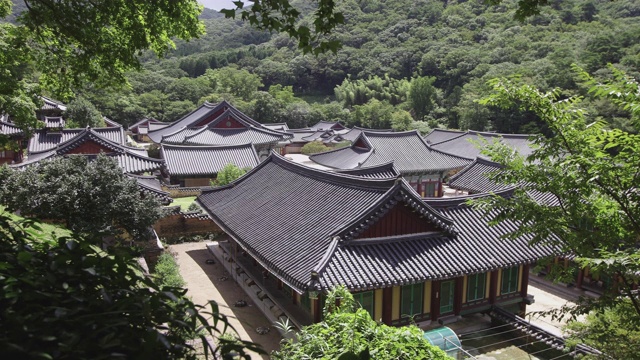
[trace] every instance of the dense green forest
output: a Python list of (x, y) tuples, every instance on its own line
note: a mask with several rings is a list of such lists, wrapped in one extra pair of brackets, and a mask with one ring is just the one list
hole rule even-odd
[[(402, 129), (417, 128), (424, 132), (433, 127), (442, 127), (520, 133), (544, 131), (542, 124), (532, 113), (521, 112), (516, 105), (510, 109), (493, 108), (475, 102), (489, 92), (488, 80), (497, 77), (518, 77), (519, 81), (547, 90), (556, 87), (561, 88), (565, 96), (580, 94), (586, 96), (590, 117), (601, 116), (616, 126), (628, 130), (628, 114), (590, 96), (577, 79), (570, 65), (576, 64), (597, 77), (609, 77), (608, 62), (636, 78), (640, 77), (640, 2), (633, 0), (600, 1), (588, 0), (551, 0), (539, 15), (520, 22), (514, 19), (515, 1), (507, 1), (497, 6), (489, 6), (480, 1), (401, 0), (395, 1), (365, 0), (338, 1), (338, 10), (344, 14), (345, 23), (332, 35), (344, 45), (336, 54), (304, 55), (287, 35), (259, 31), (238, 20), (225, 19), (222, 14), (206, 8), (201, 16), (206, 26), (206, 35), (190, 42), (178, 41), (175, 50), (162, 60), (150, 54), (143, 54), (144, 72), (129, 74), (130, 88), (112, 92), (89, 87), (79, 90), (78, 94), (89, 99), (107, 116), (126, 125), (144, 117), (152, 117), (165, 121), (172, 121), (192, 110), (204, 101), (230, 100), (242, 110), (262, 122), (288, 122), (290, 127), (303, 127), (322, 119), (343, 121), (349, 125)], [(294, 2), (305, 13), (311, 12), (313, 1), (307, 0)]]

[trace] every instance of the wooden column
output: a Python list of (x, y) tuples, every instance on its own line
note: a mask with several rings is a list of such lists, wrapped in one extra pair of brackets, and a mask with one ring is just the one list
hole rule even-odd
[(460, 315), (461, 310), (462, 306), (463, 291), (464, 291), (463, 287), (464, 283), (464, 277), (460, 277), (455, 279), (454, 299), (454, 303), (453, 307), (454, 315)]
[(490, 273), (489, 301), (490, 304), (495, 304), (496, 300), (496, 294), (498, 287), (498, 270), (495, 270)]
[(321, 303), (321, 297), (325, 295), (321, 294), (318, 294), (318, 298), (316, 299), (311, 299), (311, 305), (313, 309), (314, 316), (313, 317), (313, 322), (315, 323), (319, 323), (322, 319), (322, 310), (320, 305)]
[(440, 300), (441, 296), (440, 291), (440, 287), (441, 281), (433, 281), (431, 291), (431, 320), (436, 322), (440, 314)]
[(383, 323), (387, 325), (391, 325), (392, 319), (392, 308), (393, 304), (392, 295), (392, 287), (388, 287), (383, 289), (382, 304), (382, 319)]
[(530, 266), (531, 265), (527, 264), (523, 266), (522, 270), (521, 289), (521, 295), (522, 297), (526, 297), (528, 293), (529, 274), (530, 270)]
[(581, 289), (582, 289), (582, 286), (584, 278), (584, 269), (582, 268), (580, 268), (576, 280), (576, 288)]
[[(529, 278), (530, 266), (530, 264), (523, 265), (522, 270), (521, 288), (520, 292), (522, 297), (524, 298), (527, 296), (528, 292), (528, 286)], [(521, 312), (520, 316), (524, 316), (526, 313), (526, 305), (527, 305), (523, 300), (520, 304), (520, 308)]]

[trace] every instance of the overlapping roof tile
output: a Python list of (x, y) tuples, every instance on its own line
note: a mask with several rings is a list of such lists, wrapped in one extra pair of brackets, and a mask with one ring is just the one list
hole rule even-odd
[(383, 132), (363, 130), (361, 134), (351, 146), (310, 156), (310, 160), (325, 166), (342, 169), (347, 169), (377, 165), (393, 161), (396, 168), (403, 174), (440, 172), (463, 167), (468, 164), (469, 160), (453, 155), (447, 154), (432, 148), (427, 144), (417, 131), (397, 132)]
[(529, 245), (532, 236), (523, 236), (514, 240), (504, 239), (503, 236), (518, 229), (518, 223), (507, 221), (491, 227), (486, 223), (497, 214), (474, 208), (465, 203), (470, 197), (452, 199), (434, 199), (426, 200), (427, 204), (453, 220), (456, 224), (457, 236), (445, 236), (436, 232), (342, 242), (337, 245), (333, 256), (320, 276), (320, 281), (324, 289), (342, 284), (355, 291), (422, 282), (426, 280), (439, 280), (531, 263), (542, 258), (560, 254), (560, 247), (553, 245)]
[(127, 174), (128, 177), (135, 180), (141, 192), (145, 193), (157, 198), (160, 203), (164, 205), (170, 204), (173, 200), (168, 192), (164, 191), (159, 181), (156, 177), (152, 176), (137, 175), (131, 174)]
[(163, 144), (161, 148), (161, 156), (165, 160), (167, 169), (170, 175), (183, 176), (212, 175), (217, 173), (228, 164), (233, 164), (240, 168), (254, 168), (259, 162), (259, 158), (252, 144), (223, 146), (180, 146)]
[(468, 131), (457, 136), (437, 143), (433, 142), (431, 144), (432, 148), (443, 152), (471, 160), (475, 159), (477, 156), (481, 155), (481, 146), (483, 141), (491, 142), (498, 141), (509, 146), (515, 150), (521, 155), (525, 157), (531, 154), (533, 150), (530, 139), (532, 135), (518, 134), (505, 134), (482, 132), (472, 131)]
[(292, 287), (302, 292), (308, 286), (311, 270), (319, 266), (332, 250), (336, 237), (348, 239), (365, 230), (381, 213), (389, 209), (389, 202), (396, 203), (407, 197), (419, 211), (426, 214), (445, 231), (452, 231), (451, 222), (425, 205), (404, 180), (393, 178), (371, 179), (313, 169), (289, 161), (273, 153), (269, 158), (244, 176), (228, 186), (205, 191), (198, 197), (198, 201), (222, 229), (235, 239), (262, 264)]
[[(59, 145), (67, 142), (85, 131), (86, 129), (77, 128), (79, 129), (63, 129), (60, 131), (52, 132), (45, 129), (36, 131), (29, 141), (28, 150), (29, 153), (34, 153), (46, 151), (54, 149)], [(125, 144), (126, 138), (122, 127), (110, 127), (106, 128), (92, 128), (91, 130), (110, 141), (119, 144)]]

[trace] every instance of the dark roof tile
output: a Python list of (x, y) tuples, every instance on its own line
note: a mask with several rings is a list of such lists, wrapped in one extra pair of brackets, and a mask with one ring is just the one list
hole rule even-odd
[(233, 164), (240, 168), (254, 168), (259, 162), (259, 158), (252, 144), (221, 146), (179, 146), (162, 144), (161, 149), (161, 156), (165, 160), (167, 169), (170, 174), (180, 176), (211, 175), (218, 173), (226, 164)]

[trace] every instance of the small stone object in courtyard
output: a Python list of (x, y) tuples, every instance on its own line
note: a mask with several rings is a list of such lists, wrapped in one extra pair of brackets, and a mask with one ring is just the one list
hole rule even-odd
[(247, 302), (243, 300), (239, 300), (234, 303), (235, 308), (236, 307), (243, 307), (247, 306)]
[(204, 262), (207, 264), (215, 264), (215, 261), (212, 259), (208, 259)]
[(226, 276), (222, 276), (217, 279), (220, 281), (225, 281), (229, 278)]
[(269, 327), (265, 327), (261, 326), (256, 328), (256, 332), (261, 335), (264, 335), (270, 332), (270, 328)]

